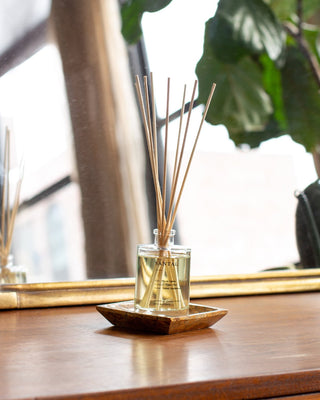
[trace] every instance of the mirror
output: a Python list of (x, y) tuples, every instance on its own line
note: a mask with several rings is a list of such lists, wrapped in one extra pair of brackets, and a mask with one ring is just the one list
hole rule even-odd
[[(137, 240), (151, 241), (146, 194), (141, 195), (144, 176), (144, 157), (141, 151), (142, 136), (136, 109), (128, 61), (123, 53), (124, 43), (116, 49), (111, 45), (120, 41), (119, 15), (106, 15), (118, 12), (117, 1), (76, 2), (71, 0), (26, 0), (23, 7), (12, 0), (1, 0), (3, 21), (0, 48), (0, 111), (2, 131), (7, 124), (14, 133), (15, 160), (25, 157), (25, 171), (20, 212), (17, 218), (12, 249), (16, 262), (28, 267), (28, 282), (76, 281), (134, 275), (135, 244)], [(193, 252), (193, 276), (256, 273), (274, 267), (293, 267), (299, 260), (295, 242), (294, 216), (297, 202), (294, 196), (295, 189), (303, 189), (317, 178), (311, 156), (287, 137), (268, 142), (256, 150), (236, 149), (223, 126), (213, 127), (208, 125), (204, 130), (185, 191), (177, 222), (180, 241), (189, 245)], [(172, 112), (180, 108), (181, 87), (184, 83), (193, 84), (195, 63), (202, 56), (191, 50), (191, 44), (202, 40), (204, 23), (215, 11), (213, 1), (206, 1), (196, 14), (191, 12), (195, 2), (185, 1), (184, 27), (166, 24), (173, 12), (180, 14), (178, 1), (160, 13), (145, 16), (143, 22), (146, 49), (150, 67), (156, 77), (156, 88), (159, 117), (163, 118), (165, 96), (163, 92), (167, 76), (171, 76), (175, 86), (171, 91), (179, 95), (171, 101)], [(121, 119), (124, 132), (137, 132), (120, 138), (115, 133), (107, 140), (108, 126), (118, 126), (117, 118)], [(123, 209), (130, 210), (130, 221), (123, 222)], [(119, 184), (124, 178), (126, 193), (121, 198)], [(114, 170), (114, 164), (120, 160), (125, 170)], [(107, 51), (97, 40), (107, 40)], [(194, 114), (199, 117), (202, 111), (200, 106)], [(177, 122), (172, 122), (172, 130), (177, 131)], [(131, 172), (137, 180), (132, 185)], [(187, 29), (199, 25), (202, 29)], [(107, 28), (111, 37), (105, 38)]]
[[(15, 223), (12, 251), (16, 263), (27, 267), (28, 281), (53, 281), (76, 279), (85, 279), (85, 261), (83, 249), (83, 231), (81, 219), (80, 198), (79, 188), (74, 177), (76, 172), (73, 147), (72, 128), (60, 56), (52, 34), (49, 21), (51, 1), (28, 0), (21, 5), (14, 1), (2, 1), (0, 5), (2, 18), (1, 29), (1, 63), (0, 96), (1, 134), (3, 140), (5, 125), (11, 130), (11, 166), (13, 170), (22, 158), (25, 166), (20, 203), (20, 211)], [(68, 268), (73, 263), (77, 268)]]
[[(4, 47), (2, 56), (1, 97), (2, 132), (8, 124), (14, 134), (12, 142), (17, 160), (24, 158), (25, 168), (20, 211), (16, 220), (12, 250), (16, 264), (27, 266), (29, 282), (80, 280), (133, 275), (132, 256), (138, 237), (144, 238), (148, 219), (143, 183), (144, 155), (140, 153), (143, 146), (140, 126), (127, 59), (126, 50), (119, 31), (119, 14), (117, 2), (83, 2), (58, 0), (46, 2), (47, 8), (43, 11), (44, 3), (28, 0), (24, 9), (13, 17), (18, 16), (17, 26), (22, 27), (24, 20), (33, 20), (29, 15), (34, 13), (34, 25), (28, 26)], [(3, 2), (4, 15), (10, 15), (13, 2)], [(123, 60), (124, 67), (119, 69), (119, 60)]]

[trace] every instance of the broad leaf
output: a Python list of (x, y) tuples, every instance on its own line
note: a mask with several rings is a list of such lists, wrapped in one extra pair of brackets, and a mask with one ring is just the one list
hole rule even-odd
[(262, 66), (263, 80), (263, 86), (266, 91), (270, 96), (272, 100), (274, 111), (274, 118), (277, 123), (277, 129), (285, 130), (287, 128), (287, 124), (283, 101), (281, 74), (280, 70), (276, 67), (273, 61), (269, 59), (266, 55), (262, 55), (259, 60)]
[(128, 43), (133, 44), (137, 42), (140, 38), (142, 34), (141, 23), (141, 19), (144, 12), (155, 12), (160, 10), (166, 7), (172, 0), (128, 0), (122, 4), (121, 8), (122, 28), (121, 32), (125, 39)]
[(286, 20), (291, 18), (293, 14), (295, 14), (297, 6), (297, 0), (266, 0), (266, 2), (270, 7), (278, 18), (281, 20)]
[(303, 18), (304, 20), (308, 20), (313, 17), (316, 13), (320, 11), (320, 5), (319, 0), (307, 0), (303, 1)]
[[(204, 48), (204, 53), (197, 65), (196, 70), (199, 82), (199, 101), (205, 104), (212, 82), (216, 82), (217, 86), (214, 97), (213, 103), (208, 112), (206, 120), (213, 124), (224, 124), (231, 133), (258, 131), (263, 130), (273, 111), (270, 98), (264, 90), (262, 84), (262, 78), (261, 73), (257, 65), (248, 57), (242, 58), (240, 62), (236, 64), (226, 64), (219, 61), (215, 56), (211, 47), (208, 42), (208, 29), (206, 29)], [(208, 21), (206, 27), (210, 26), (210, 21)]]
[[(272, 9), (277, 17), (281, 20), (288, 20), (292, 19), (297, 12), (297, 0), (264, 0)], [(304, 22), (311, 17), (320, 9), (320, 5), (319, 0), (304, 0), (302, 3), (303, 9), (303, 13), (302, 11)]]
[(230, 137), (234, 142), (236, 146), (240, 146), (244, 144), (248, 145), (252, 148), (259, 147), (262, 142), (270, 139), (278, 137), (285, 133), (279, 129), (277, 122), (273, 119), (271, 119), (264, 129), (259, 131), (253, 132), (239, 132), (235, 134), (230, 134)]
[(282, 71), (282, 78), (284, 102), (287, 117), (289, 133), (294, 140), (304, 145), (307, 151), (312, 151), (320, 142), (320, 94), (305, 60), (297, 48), (290, 46), (287, 51), (287, 58), (286, 63)]
[(263, 0), (220, 0), (218, 6), (215, 16), (210, 21), (207, 27), (209, 34), (210, 43), (215, 54), (222, 62), (237, 62), (245, 53), (258, 54), (266, 52), (272, 60), (277, 60), (281, 57), (284, 47), (284, 35), (283, 28), (274, 15), (271, 9), (265, 4)]

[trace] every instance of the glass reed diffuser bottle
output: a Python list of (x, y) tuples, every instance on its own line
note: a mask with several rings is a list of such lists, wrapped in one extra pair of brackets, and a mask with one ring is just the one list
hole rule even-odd
[[(167, 99), (163, 163), (163, 182), (160, 186), (156, 118), (153, 85), (153, 77), (150, 73), (151, 103), (149, 97), (149, 88), (146, 75), (144, 79), (144, 97), (138, 76), (136, 78), (136, 86), (141, 114), (143, 121), (155, 191), (157, 219), (157, 227), (154, 231), (155, 240), (153, 245), (138, 245), (137, 266), (137, 273), (135, 291), (135, 306), (137, 310), (145, 310), (155, 313), (186, 313), (189, 307), (190, 275), (190, 249), (174, 245), (174, 238), (175, 232), (172, 228), (176, 217), (178, 207), (202, 126), (208, 110), (215, 87), (213, 83), (194, 143), (189, 158), (183, 162), (185, 147), (191, 114), (193, 108), (197, 84), (195, 80), (186, 122), (183, 134), (182, 131), (185, 106), (186, 84), (184, 88), (174, 164), (171, 180), (171, 188), (167, 187), (167, 178), (168, 138), (170, 78), (168, 78), (167, 89)], [(186, 167), (181, 175), (182, 165)], [(169, 200), (166, 205), (166, 197)]]
[(0, 274), (0, 284), (15, 284), (26, 283), (27, 281), (27, 275), (26, 268), (22, 266), (18, 266), (14, 265), (13, 260), (13, 255), (9, 255), (5, 260), (1, 259)]
[(190, 290), (190, 262), (191, 250), (185, 247), (174, 245), (174, 240), (175, 230), (171, 230), (166, 239), (156, 228), (154, 231), (154, 244), (148, 245), (139, 245), (137, 253), (137, 274), (135, 290), (135, 304), (136, 308), (155, 312), (172, 311), (180, 311), (187, 310), (189, 306)]

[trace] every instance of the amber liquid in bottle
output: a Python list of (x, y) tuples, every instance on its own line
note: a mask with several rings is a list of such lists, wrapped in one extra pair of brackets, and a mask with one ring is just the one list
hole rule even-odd
[(173, 241), (174, 232), (172, 230), (166, 247), (159, 246), (157, 234), (157, 230), (155, 230), (155, 243), (152, 245), (142, 245), (138, 246), (137, 264), (137, 274), (135, 292), (135, 307), (141, 310), (145, 310), (153, 312), (171, 312), (176, 313), (188, 311), (190, 292), (190, 258), (191, 254), (190, 249), (180, 246), (174, 246)]

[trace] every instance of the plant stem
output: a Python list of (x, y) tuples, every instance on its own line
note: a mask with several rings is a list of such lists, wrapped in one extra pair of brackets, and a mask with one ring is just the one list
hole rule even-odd
[[(289, 22), (285, 22), (283, 25), (287, 33), (295, 39), (301, 51), (306, 58), (310, 66), (312, 73), (320, 90), (320, 66), (317, 59), (310, 49), (309, 45), (303, 36), (303, 32), (293, 24)], [(300, 22), (297, 26), (301, 26)]]
[(298, 37), (301, 38), (302, 38), (303, 34), (302, 23), (303, 25), (303, 7), (302, 5), (303, 1), (301, 0), (297, 0), (297, 11), (298, 21), (297, 25), (298, 29)]

